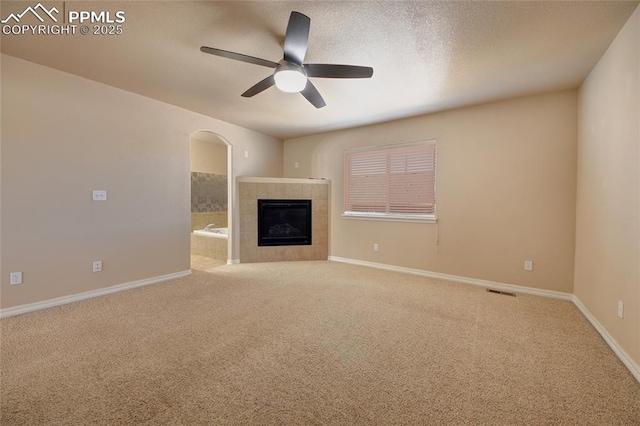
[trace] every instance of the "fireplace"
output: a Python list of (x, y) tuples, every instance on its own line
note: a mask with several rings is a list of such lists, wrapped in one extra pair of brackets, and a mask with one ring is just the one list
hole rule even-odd
[(312, 207), (311, 200), (274, 200), (258, 199), (258, 246), (275, 246), (308, 245), (312, 245)]

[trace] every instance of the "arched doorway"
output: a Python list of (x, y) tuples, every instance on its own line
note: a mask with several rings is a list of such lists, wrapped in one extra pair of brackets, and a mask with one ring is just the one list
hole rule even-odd
[(208, 131), (199, 131), (190, 135), (191, 215), (191, 269), (206, 271), (215, 267), (227, 264), (231, 258), (232, 248), (232, 216), (232, 183), (233, 179), (230, 143), (215, 133)]

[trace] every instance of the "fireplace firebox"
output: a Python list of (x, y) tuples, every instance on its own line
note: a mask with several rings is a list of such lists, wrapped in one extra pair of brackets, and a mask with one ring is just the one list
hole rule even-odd
[(312, 204), (311, 200), (284, 200), (258, 199), (258, 246), (278, 246), (301, 245), (312, 245)]

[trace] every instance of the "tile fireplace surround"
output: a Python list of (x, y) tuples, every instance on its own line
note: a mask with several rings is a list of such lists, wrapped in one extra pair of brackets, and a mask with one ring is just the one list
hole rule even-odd
[[(328, 256), (328, 231), (329, 191), (330, 185), (328, 180), (311, 179), (274, 178), (238, 177), (238, 184), (240, 207), (239, 215), (240, 219), (239, 233), (240, 237), (240, 263), (310, 260), (326, 260)], [(258, 232), (257, 223), (258, 219), (257, 204), (257, 199), (312, 199), (312, 245), (284, 246), (258, 246)]]

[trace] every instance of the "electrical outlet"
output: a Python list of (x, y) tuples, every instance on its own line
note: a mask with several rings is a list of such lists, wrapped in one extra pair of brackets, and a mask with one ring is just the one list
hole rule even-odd
[(101, 272), (102, 270), (102, 261), (94, 261), (93, 264), (93, 272)]
[(246, 150), (244, 152), (244, 158), (249, 158), (249, 152), (250, 151)]
[(524, 270), (528, 271), (532, 271), (533, 269), (533, 261), (529, 260), (526, 260), (524, 263)]
[(296, 161), (294, 164), (294, 166), (297, 170), (299, 167), (299, 162)]
[(22, 272), (12, 272), (14, 273), (10, 273), (10, 285), (15, 285), (22, 284)]
[(373, 250), (377, 252), (378, 250), (379, 252), (379, 247), (378, 243), (374, 243), (373, 246)]
[(617, 314), (619, 318), (623, 319), (624, 317), (624, 304), (623, 302), (619, 300), (618, 303), (617, 310)]

